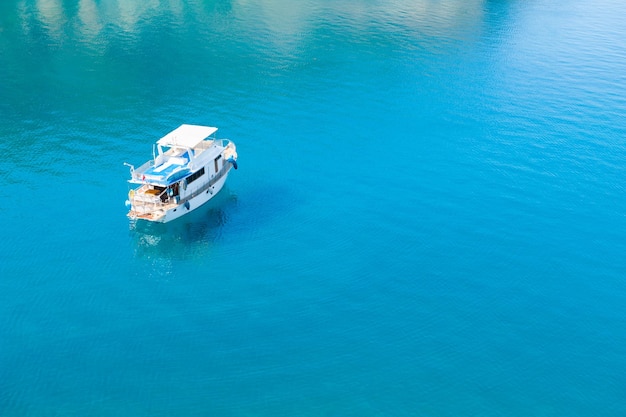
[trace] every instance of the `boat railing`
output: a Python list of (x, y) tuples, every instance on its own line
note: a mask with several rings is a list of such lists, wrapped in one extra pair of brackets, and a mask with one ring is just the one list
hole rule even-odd
[(149, 169), (154, 166), (154, 160), (150, 160), (145, 163), (139, 167), (131, 171), (131, 179), (134, 180), (142, 181), (142, 177), (145, 172)]
[(206, 140), (200, 143), (195, 147), (196, 151), (196, 155), (209, 149), (215, 147), (226, 147), (231, 141), (228, 139), (212, 139), (210, 140)]
[(162, 191), (158, 194), (148, 193), (148, 191), (153, 190), (146, 183), (140, 187), (134, 190), (133, 191), (132, 204), (135, 210), (139, 213), (147, 213), (166, 208), (170, 204), (176, 201), (176, 197), (170, 196), (167, 193), (167, 188)]
[(231, 141), (230, 139), (219, 139), (219, 145), (223, 147), (224, 148), (230, 147), (234, 146)]
[(209, 140), (205, 140), (196, 145), (195, 149), (198, 150), (203, 151), (212, 147), (214, 144), (216, 140), (217, 139), (213, 139)]

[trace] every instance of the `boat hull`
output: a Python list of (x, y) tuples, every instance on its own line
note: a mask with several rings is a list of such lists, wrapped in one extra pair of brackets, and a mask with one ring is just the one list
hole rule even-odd
[(192, 198), (183, 201), (179, 204), (170, 208), (166, 209), (165, 208), (147, 213), (139, 213), (133, 210), (128, 213), (128, 217), (133, 220), (143, 220), (162, 223), (166, 223), (174, 220), (200, 207), (206, 203), (219, 193), (223, 187), (229, 174), (230, 168), (220, 179)]

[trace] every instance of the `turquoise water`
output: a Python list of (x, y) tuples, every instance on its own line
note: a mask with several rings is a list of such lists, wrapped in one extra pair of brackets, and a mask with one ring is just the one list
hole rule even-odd
[[(0, 416), (626, 416), (626, 166), (626, 5), (617, 0), (555, 2), (549, 1), (412, 0), (368, 1), (115, 1), (17, 0), (0, 4), (0, 136), (4, 152), (0, 162), (2, 230), (0, 249)], [(151, 156), (151, 143), (182, 123), (213, 125), (239, 146), (239, 170), (231, 172), (225, 189), (205, 207), (167, 225), (131, 224), (126, 217), (127, 162), (138, 165)]]

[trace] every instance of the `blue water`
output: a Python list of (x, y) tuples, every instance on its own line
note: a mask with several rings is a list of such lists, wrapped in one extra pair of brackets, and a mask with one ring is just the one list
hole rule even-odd
[[(626, 5), (621, 1), (341, 0), (266, 1), (10, 0), (0, 3), (0, 182), (3, 192), (0, 201), (0, 416), (626, 416)], [(126, 218), (127, 162), (139, 165), (151, 156), (151, 143), (183, 123), (211, 125), (238, 145), (239, 165), (220, 194), (205, 207), (167, 225), (133, 224)]]

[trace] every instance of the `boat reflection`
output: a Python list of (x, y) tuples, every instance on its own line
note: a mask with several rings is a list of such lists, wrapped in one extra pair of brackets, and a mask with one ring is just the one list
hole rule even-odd
[(231, 193), (225, 187), (218, 195), (201, 207), (174, 221), (167, 223), (157, 223), (138, 220), (130, 222), (130, 234), (132, 239), (136, 257), (147, 258), (192, 259), (199, 256), (204, 256), (206, 252), (222, 235), (224, 226), (228, 223), (229, 215), (237, 202), (237, 196)]

